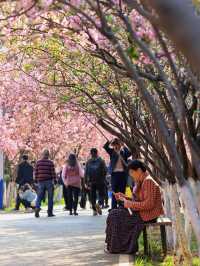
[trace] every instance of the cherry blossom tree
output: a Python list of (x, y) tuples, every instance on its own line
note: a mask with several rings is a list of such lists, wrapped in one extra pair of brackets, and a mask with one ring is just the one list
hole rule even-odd
[[(11, 69), (11, 65), (7, 66), (7, 70), (4, 64), (4, 71), (2, 72), (0, 77), (2, 86), (0, 93), (1, 97), (1, 104), (4, 108), (4, 115), (1, 119), (1, 142), (0, 140), (1, 147), (11, 159), (16, 159), (21, 150), (28, 151), (32, 154), (33, 158), (38, 159), (41, 155), (42, 150), (45, 148), (49, 148), (51, 152), (51, 158), (63, 161), (65, 154), (78, 149), (80, 151), (80, 155), (84, 160), (89, 148), (93, 145), (97, 145), (98, 148), (102, 148), (102, 142), (96, 141), (97, 129), (89, 118), (77, 112), (70, 110), (69, 106), (61, 105), (57, 95), (57, 91), (47, 91), (38, 83), (23, 73), (19, 74), (16, 70)], [(12, 93), (14, 89), (16, 93)]]
[[(99, 124), (111, 133), (120, 137), (132, 150), (136, 145), (142, 155), (144, 144), (148, 145), (147, 162), (155, 167), (155, 158), (157, 158), (160, 181), (166, 180), (170, 187), (176, 227), (181, 251), (189, 266), (191, 255), (187, 249), (186, 236), (181, 228), (177, 189), (178, 188), (185, 207), (185, 217), (189, 218), (200, 247), (200, 228), (199, 205), (196, 197), (192, 192), (188, 178), (192, 178), (198, 186), (200, 173), (199, 162), (199, 156), (200, 148), (198, 143), (199, 127), (199, 99), (198, 95), (199, 87), (192, 68), (186, 65), (186, 58), (190, 63), (189, 56), (184, 53), (184, 49), (180, 49), (185, 57), (176, 50), (160, 29), (159, 25), (164, 23), (155, 23), (150, 10), (144, 5), (145, 1), (140, 4), (133, 0), (128, 7), (121, 1), (89, 1), (56, 1), (16, 1), (4, 3), (4, 10), (1, 15), (2, 41), (17, 61), (17, 69), (52, 91), (59, 88), (61, 103), (70, 104), (74, 111), (80, 111), (85, 115), (92, 115), (99, 120)], [(168, 29), (168, 36), (172, 36), (170, 30)], [(176, 45), (178, 41), (172, 38)], [(153, 3), (160, 1), (147, 1)], [(161, 16), (159, 21), (163, 22)]]

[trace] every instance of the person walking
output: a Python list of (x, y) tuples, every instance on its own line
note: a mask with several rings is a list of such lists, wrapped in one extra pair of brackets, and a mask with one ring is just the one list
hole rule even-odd
[[(92, 208), (93, 210), (93, 215), (96, 216), (97, 214), (101, 215), (102, 211), (100, 206), (103, 206), (104, 200), (105, 185), (105, 181), (107, 170), (105, 162), (98, 154), (98, 150), (96, 148), (92, 148), (90, 152), (91, 156), (92, 157), (88, 160), (86, 164), (85, 177), (86, 186), (90, 189), (91, 197)], [(97, 191), (99, 195), (99, 202), (98, 204), (96, 203), (97, 197)]]
[(35, 178), (38, 183), (38, 195), (36, 203), (35, 213), (35, 217), (38, 218), (40, 210), (41, 202), (42, 201), (44, 197), (45, 191), (47, 191), (48, 195), (48, 209), (47, 214), (48, 212), (48, 217), (52, 217), (56, 215), (53, 214), (53, 206), (54, 186), (54, 182), (56, 182), (56, 176), (54, 164), (49, 158), (50, 154), (48, 150), (44, 150), (43, 155), (41, 160), (40, 160), (36, 163), (35, 172)]
[[(123, 146), (121, 142), (118, 138), (114, 138), (111, 143), (108, 140), (104, 146), (104, 148), (109, 155), (110, 157), (110, 165), (109, 169), (111, 174), (111, 182), (112, 192), (116, 193), (119, 192), (125, 193), (128, 173), (127, 172), (127, 165), (128, 159), (131, 155), (131, 153), (127, 147)], [(118, 208), (117, 207), (117, 203), (116, 199), (114, 195), (112, 195), (112, 209)]]
[(77, 159), (75, 154), (70, 154), (67, 160), (67, 162), (63, 169), (62, 174), (63, 183), (67, 189), (68, 199), (68, 206), (70, 213), (70, 215), (74, 215), (73, 214), (76, 216), (78, 215), (77, 210), (78, 205), (78, 201), (81, 185), (81, 178), (83, 178), (84, 174), (84, 172), (80, 164)]
[(25, 208), (28, 208), (30, 206), (27, 206), (26, 202), (20, 197), (19, 192), (22, 186), (23, 186), (26, 184), (32, 185), (33, 183), (33, 168), (29, 162), (28, 161), (28, 155), (23, 155), (22, 160), (22, 162), (18, 165), (16, 182), (18, 186), (17, 193), (15, 209), (14, 210), (18, 211), (21, 203), (23, 204)]

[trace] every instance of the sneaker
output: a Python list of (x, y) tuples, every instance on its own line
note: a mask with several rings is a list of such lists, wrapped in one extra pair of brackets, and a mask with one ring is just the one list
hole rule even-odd
[(99, 204), (96, 204), (96, 210), (99, 215), (102, 215), (102, 210)]
[(94, 211), (93, 209), (93, 216), (97, 216), (97, 211)]
[(48, 214), (48, 217), (55, 217), (56, 215), (55, 216), (52, 212), (52, 214)]
[(38, 209), (37, 207), (35, 210), (35, 217), (38, 218), (40, 217), (39, 213), (40, 211), (39, 207)]

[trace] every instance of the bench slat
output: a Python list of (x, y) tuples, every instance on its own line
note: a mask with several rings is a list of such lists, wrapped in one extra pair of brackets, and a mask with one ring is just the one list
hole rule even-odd
[(170, 218), (166, 217), (159, 217), (156, 223), (148, 223), (147, 222), (146, 227), (153, 226), (160, 226), (161, 225), (172, 226), (172, 222)]

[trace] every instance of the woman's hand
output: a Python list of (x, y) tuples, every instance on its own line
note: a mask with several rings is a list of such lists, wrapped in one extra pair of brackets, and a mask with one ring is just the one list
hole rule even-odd
[(125, 199), (126, 197), (126, 195), (120, 192), (116, 193), (113, 193), (117, 201), (118, 200)]
[(129, 200), (124, 200), (124, 207), (128, 209), (128, 208), (132, 208), (133, 204), (133, 202)]

